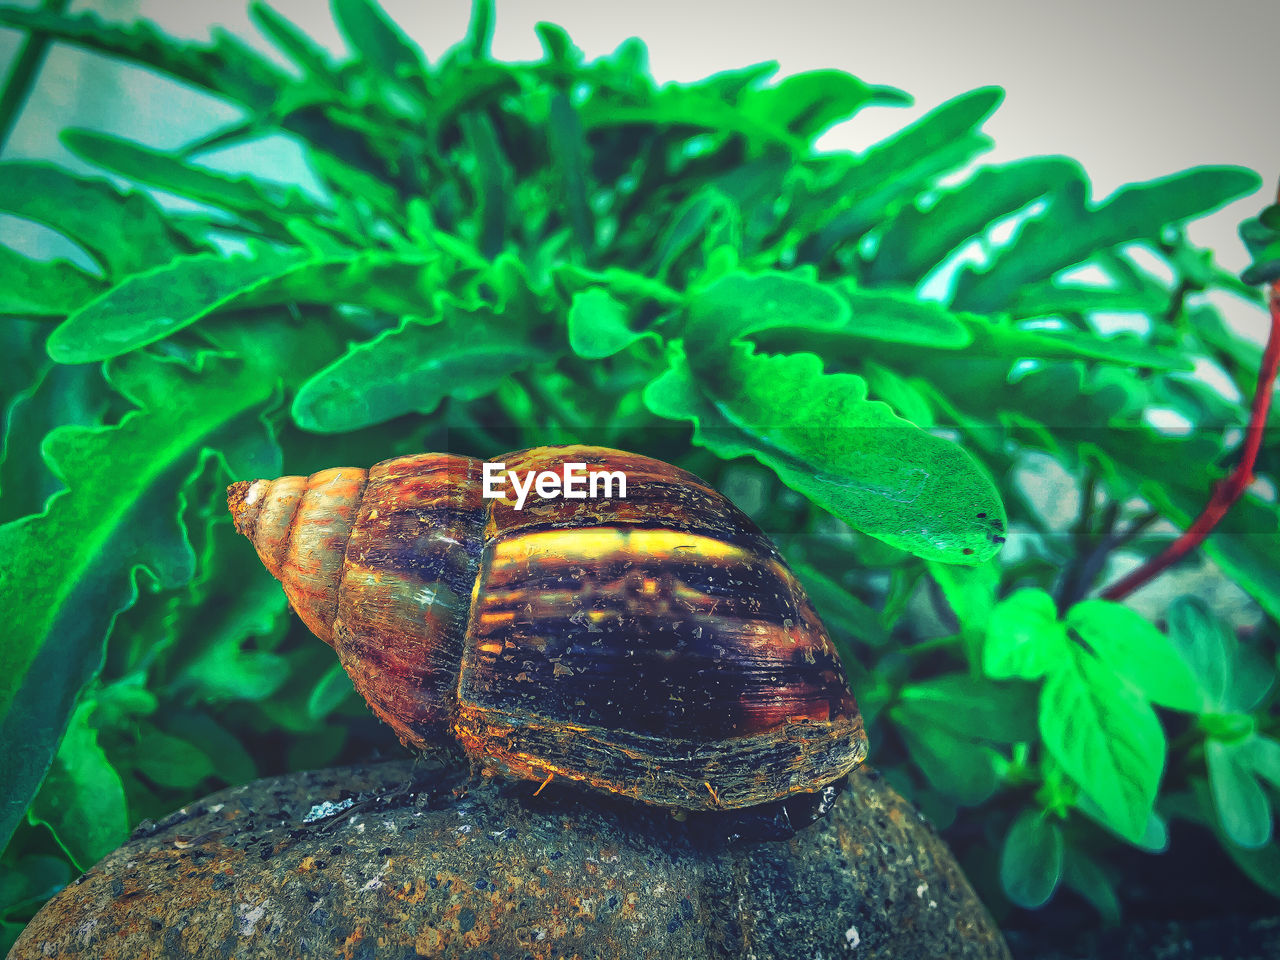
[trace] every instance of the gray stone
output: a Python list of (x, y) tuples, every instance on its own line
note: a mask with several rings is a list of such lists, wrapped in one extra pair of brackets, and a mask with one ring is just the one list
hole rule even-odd
[(221, 791), (135, 833), (134, 837), (48, 903), (19, 937), (10, 958), (287, 957), (395, 958), (710, 958), (1000, 958), (1010, 956), (998, 930), (934, 830), (872, 770), (858, 770), (826, 819), (781, 840), (728, 840), (725, 815), (705, 814), (679, 821), (663, 810), (585, 793), (554, 782), (536, 797), (532, 785), (467, 776), (464, 769), (403, 761), (279, 777)]

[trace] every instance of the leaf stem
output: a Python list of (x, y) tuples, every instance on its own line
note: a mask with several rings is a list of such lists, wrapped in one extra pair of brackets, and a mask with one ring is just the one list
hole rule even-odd
[(1226, 480), (1216, 485), (1208, 505), (1190, 526), (1162, 552), (1103, 592), (1101, 597), (1111, 600), (1119, 600), (1144, 585), (1202, 543), (1253, 481), (1253, 470), (1262, 440), (1277, 373), (1280, 368), (1280, 279), (1270, 286), (1269, 307), (1271, 324), (1259, 372), (1244, 443), (1238, 465)]
[[(27, 37), (0, 90), (0, 151), (2, 151), (15, 125), (42, 65), (51, 40), (49, 34), (33, 33)], [(44, 0), (41, 10), (56, 14), (63, 14), (70, 0)]]

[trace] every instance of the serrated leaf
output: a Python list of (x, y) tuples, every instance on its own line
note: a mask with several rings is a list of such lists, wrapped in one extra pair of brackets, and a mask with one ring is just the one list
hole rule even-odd
[(422, 53), (394, 21), (387, 17), (374, 0), (331, 0), (331, 8), (336, 22), (344, 37), (363, 61), (393, 79), (398, 79), (420, 75), (423, 69)]
[(126, 839), (129, 827), (125, 795), (120, 777), (99, 745), (96, 730), (90, 723), (95, 707), (91, 701), (77, 706), (48, 773), (27, 814), (31, 822), (46, 824), (80, 871), (86, 870)]
[(258, 368), (209, 357), (202, 358), (199, 374), (175, 362), (135, 355), (111, 367), (112, 382), (138, 409), (110, 427), (60, 427), (45, 438), (44, 456), (68, 488), (50, 499), (43, 513), (0, 526), (0, 608), (23, 613), (9, 621), (9, 629), (0, 645), (0, 769), (6, 770), (0, 809), (0, 843), (5, 842), (44, 774), (81, 686), (100, 668), (103, 640), (118, 613), (136, 598), (135, 569), (144, 566), (161, 587), (175, 587), (190, 579), (195, 561), (179, 519), (180, 489), (205, 445), (268, 398), (275, 382)]
[(102, 291), (102, 281), (65, 260), (45, 261), (33, 260), (0, 243), (0, 315), (27, 317), (65, 317)]
[(224, 96), (264, 112), (291, 82), (289, 76), (226, 31), (215, 30), (209, 46), (180, 41), (165, 35), (149, 22), (141, 20), (124, 27), (106, 24), (98, 14), (91, 12), (70, 16), (12, 6), (0, 6), (0, 25), (42, 34), (57, 40), (155, 69), (218, 95)]
[[(0, 210), (48, 226), (77, 243), (99, 263), (110, 277), (118, 277), (144, 270), (190, 249), (190, 245), (169, 228), (161, 211), (151, 198), (140, 192), (124, 193), (104, 179), (80, 177), (40, 161), (9, 161), (0, 164)], [(0, 23), (4, 9), (0, 7)]]
[(778, 272), (751, 275), (735, 272), (722, 277), (709, 286), (687, 295), (685, 307), (685, 344), (692, 364), (709, 366), (718, 364), (718, 355), (732, 343), (750, 334), (764, 330), (780, 328), (798, 330), (836, 330), (848, 324), (851, 314), (848, 304), (829, 289), (813, 281)]
[(1003, 844), (1000, 867), (1001, 884), (1005, 892), (1016, 905), (1033, 910), (1049, 901), (1062, 876), (1064, 847), (1061, 830), (1056, 823), (1050, 821), (1044, 812), (1036, 809), (1024, 809), (1013, 822)]
[(602, 288), (590, 288), (574, 295), (568, 317), (568, 332), (570, 346), (577, 355), (589, 359), (600, 359), (620, 352), (647, 334), (632, 330), (628, 324), (626, 307)]
[(849, 303), (850, 318), (839, 331), (854, 337), (911, 345), (920, 345), (946, 349), (958, 349), (968, 346), (973, 338), (969, 328), (958, 316), (939, 304), (920, 300), (898, 293), (859, 288), (849, 280), (835, 284), (839, 295)]
[(444, 321), (432, 325), (411, 317), (373, 340), (353, 346), (346, 354), (316, 374), (299, 389), (292, 406), (293, 420), (304, 429), (330, 433), (357, 429), (412, 412), (431, 413), (447, 395), (470, 401), (495, 390), (510, 374), (555, 356), (550, 350), (525, 338), (521, 330), (505, 327), (488, 316), (453, 309)]
[(430, 261), (421, 255), (347, 251), (332, 256), (312, 257), (299, 250), (255, 246), (251, 256), (199, 255), (176, 260), (147, 272), (131, 276), (77, 311), (48, 338), (49, 356), (61, 363), (84, 363), (117, 356), (165, 338), (222, 309), (270, 306), (290, 302), (354, 303), (382, 309), (430, 310), (431, 300), (423, 270)]
[(1072, 647), (1068, 658), (1050, 673), (1042, 691), (1039, 724), (1041, 735), (1049, 753), (1096, 804), (1113, 830), (1134, 843), (1143, 838), (1167, 752), (1163, 730), (1151, 707), (1117, 678), (1110, 668), (1085, 651)]
[(924, 557), (947, 562), (981, 562), (999, 549), (991, 523), (1005, 524), (1004, 510), (992, 483), (965, 451), (896, 417), (886, 405), (866, 400), (865, 382), (854, 374), (823, 374), (821, 359), (811, 354), (770, 357), (755, 355), (746, 344), (718, 354), (722, 370), (714, 382), (699, 383), (677, 349), (672, 353), (670, 370), (647, 386), (643, 399), (653, 414), (695, 422), (695, 441), (726, 459), (749, 454), (775, 471), (785, 483), (858, 529), (882, 541)]
[(870, 105), (910, 105), (911, 97), (903, 91), (890, 87), (869, 85), (844, 71), (829, 69), (808, 71), (787, 76), (773, 86), (747, 92), (739, 103), (743, 112), (766, 124), (775, 125), (806, 141), (810, 141), (833, 125), (848, 119), (864, 107)]
[(153, 149), (132, 141), (89, 130), (72, 128), (60, 132), (60, 140), (72, 153), (91, 163), (148, 186), (163, 190), (184, 198), (216, 206), (251, 220), (277, 239), (288, 239), (288, 234), (281, 226), (288, 217), (317, 217), (323, 213), (296, 188), (269, 182), (247, 175), (229, 175), (189, 162), (176, 153)]
[(914, 197), (944, 173), (961, 168), (973, 155), (990, 146), (991, 140), (977, 132), (977, 127), (993, 112), (1003, 97), (1002, 89), (987, 86), (953, 98), (854, 159), (840, 175), (794, 207), (795, 232), (801, 236), (800, 258), (808, 263), (824, 260), (837, 245), (859, 238), (880, 221), (895, 204)]
[(1124, 186), (1101, 204), (1090, 207), (1085, 205), (1086, 183), (1075, 181), (1054, 192), (1044, 212), (1025, 223), (1014, 239), (983, 268), (966, 267), (957, 276), (952, 306), (986, 314), (1003, 309), (1024, 285), (1040, 281), (1107, 248), (1130, 241), (1158, 240), (1161, 228), (1207, 214), (1225, 204), (1257, 189), (1261, 182), (1257, 174), (1244, 168), (1203, 166), (1151, 181)]
[(1265, 791), (1255, 778), (1234, 744), (1227, 744), (1210, 737), (1205, 743), (1205, 756), (1214, 807), (1223, 831), (1233, 843), (1246, 848), (1257, 848), (1266, 844), (1272, 837), (1272, 809)]
[(981, 166), (960, 186), (944, 191), (925, 209), (918, 203), (904, 208), (891, 220), (880, 235), (874, 256), (869, 265), (868, 280), (876, 285), (896, 283), (916, 284), (969, 240), (982, 235), (995, 221), (1024, 207), (1067, 182), (1084, 179), (1085, 175), (1079, 164), (1066, 157), (1032, 157), (1006, 164)]
[(1078, 602), (1067, 611), (1065, 621), (1116, 674), (1127, 680), (1153, 703), (1173, 709), (1194, 712), (1200, 707), (1201, 698), (1196, 676), (1168, 638), (1138, 613), (1118, 603), (1099, 599)]
[(1016, 678), (1035, 680), (1061, 667), (1069, 658), (1068, 640), (1065, 625), (1058, 620), (1056, 606), (1051, 596), (1039, 588), (1022, 588), (998, 603), (991, 612), (983, 652), (983, 673), (994, 679)]
[(285, 55), (303, 70), (311, 80), (331, 85), (336, 81), (333, 66), (327, 51), (290, 21), (265, 3), (255, 0), (249, 6), (250, 18), (275, 44)]

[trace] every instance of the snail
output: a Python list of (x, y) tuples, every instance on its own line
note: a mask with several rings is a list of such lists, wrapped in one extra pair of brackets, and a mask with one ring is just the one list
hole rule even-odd
[[(408, 748), (426, 750), (453, 739), (483, 771), (544, 783), (558, 776), (590, 788), (684, 811), (744, 808), (822, 789), (861, 763), (868, 751), (863, 724), (836, 650), (797, 580), (772, 543), (746, 515), (693, 474), (655, 459), (599, 447), (565, 446), (521, 450), (499, 458), (512, 483), (491, 464), (444, 452), (402, 456), (365, 469), (335, 468), (313, 474), (233, 483), (227, 497), (237, 530), (247, 536), (309, 630), (333, 647), (359, 693)], [(587, 489), (582, 469), (625, 479), (607, 494)], [(542, 482), (532, 494), (534, 474), (564, 474), (563, 485)]]

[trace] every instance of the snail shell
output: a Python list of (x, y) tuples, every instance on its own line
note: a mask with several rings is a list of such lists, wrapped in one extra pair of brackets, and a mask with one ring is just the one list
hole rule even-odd
[(601, 447), (538, 447), (501, 456), (509, 471), (560, 471), (564, 463), (586, 463), (587, 469), (625, 472), (626, 499), (528, 498), (518, 510), (514, 499), (483, 498), (481, 461), (448, 454), (423, 454), (389, 459), (369, 469), (334, 468), (310, 476), (236, 482), (227, 492), (236, 527), (249, 538), (307, 626), (336, 651), (357, 690), (408, 747), (422, 749), (452, 737), (487, 770), (540, 782), (553, 775), (658, 805), (695, 810), (744, 807), (819, 788), (854, 768), (867, 754), (863, 724), (834, 647), (801, 587), (768, 538), (730, 502), (694, 475), (660, 461)]

